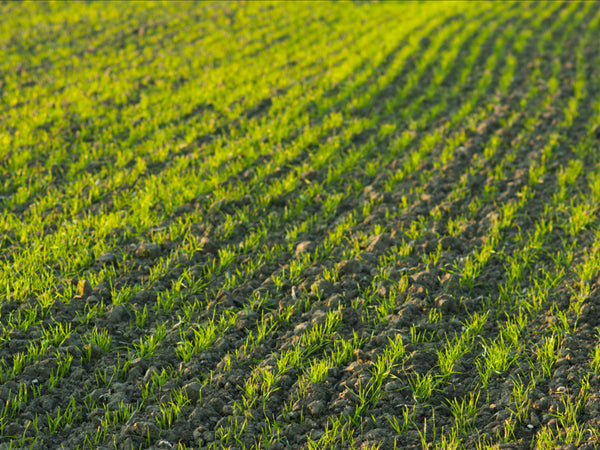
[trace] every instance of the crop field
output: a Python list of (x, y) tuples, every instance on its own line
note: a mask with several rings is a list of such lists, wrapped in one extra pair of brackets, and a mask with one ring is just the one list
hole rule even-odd
[(600, 445), (600, 2), (550, 2), (214, 3), (174, 2), (4, 2), (0, 4), (0, 427), (0, 449), (395, 449), (413, 448), (592, 449)]

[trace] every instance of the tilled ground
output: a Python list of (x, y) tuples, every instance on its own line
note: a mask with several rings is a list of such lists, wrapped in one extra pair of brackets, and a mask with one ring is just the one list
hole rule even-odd
[[(434, 30), (416, 26), (419, 52), (405, 55), (411, 36), (395, 41), (369, 76), (367, 58), (346, 81), (352, 90), (345, 95), (343, 82), (302, 107), (307, 119), (292, 123), (289, 135), (245, 165), (230, 155), (231, 170), (215, 188), (170, 206), (157, 194), (150, 225), (141, 231), (129, 228), (127, 214), (109, 238), (117, 244), (92, 257), (86, 268), (70, 274), (56, 265), (60, 280), (50, 295), (71, 292), (69, 301), (57, 300), (38, 310), (38, 321), (29, 326), (14, 326), (36, 299), (2, 298), (0, 355), (9, 373), (20, 354), (28, 354), (32, 342), (48, 341), (45, 352), (0, 384), (0, 400), (6, 405), (0, 438), (5, 448), (174, 448), (405, 448), (439, 446), (522, 448), (561, 446), (596, 448), (600, 426), (598, 328), (600, 297), (597, 202), (600, 198), (598, 144), (600, 69), (597, 56), (598, 4), (478, 4), (479, 10), (447, 13)], [(240, 114), (171, 156), (192, 161), (217, 154), (217, 144), (246, 139), (244, 119), (269, 124), (286, 105), (288, 93), (281, 89)], [(176, 166), (168, 159), (149, 165), (137, 185), (120, 185), (123, 193), (154, 186), (149, 179)], [(121, 191), (106, 194), (77, 215), (81, 218), (116, 209)], [(12, 207), (11, 213), (30, 218), (39, 198)], [(14, 264), (21, 249), (13, 237), (1, 264)], [(46, 329), (68, 328), (67, 338), (50, 340)], [(53, 383), (62, 361), (73, 356), (68, 369)], [(259, 51), (277, 52), (289, 35)], [(106, 347), (89, 336), (102, 335), (111, 339)], [(304, 130), (325, 129), (321, 135), (306, 137)], [(331, 20), (345, 27), (338, 9)], [(288, 147), (299, 151), (279, 156)], [(93, 175), (99, 168), (85, 167)]]

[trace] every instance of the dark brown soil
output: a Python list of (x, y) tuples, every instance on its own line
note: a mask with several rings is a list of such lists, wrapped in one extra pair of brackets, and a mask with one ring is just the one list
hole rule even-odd
[[(588, 183), (600, 162), (597, 151), (578, 156), (576, 146), (588, 139), (597, 105), (599, 70), (595, 38), (583, 47), (586, 97), (578, 99), (577, 117), (570, 125), (563, 123), (570, 99), (574, 97), (578, 47), (600, 6), (592, 3), (583, 18), (564, 3), (540, 23), (516, 57), (514, 77), (504, 93), (499, 87), (508, 56), (502, 51), (481, 94), (473, 98), (498, 38), (511, 23), (481, 14), (481, 20), (500, 22), (483, 42), (467, 82), (459, 84), (463, 61), (478, 33), (464, 43), (455, 64), (430, 98), (426, 93), (435, 78), (436, 60), (424, 69), (419, 87), (412, 90), (398, 109), (411, 102), (424, 102), (412, 119), (416, 121), (445, 95), (446, 105), (420, 128), (410, 130), (401, 114), (386, 108), (386, 102), (409, 81), (409, 68), (373, 95), (369, 105), (356, 107), (344, 121), (377, 116), (377, 123), (357, 133), (344, 131), (344, 124), (278, 166), (276, 152), (262, 155), (221, 183), (220, 188), (232, 195), (215, 201), (215, 193), (202, 194), (170, 211), (157, 202), (154, 229), (162, 229), (190, 216), (189, 231), (201, 245), (189, 254), (180, 239), (155, 241), (152, 229), (132, 235), (125, 225), (114, 232), (119, 246), (94, 258), (84, 271), (66, 276), (54, 292), (74, 291), (70, 302), (55, 301), (39, 322), (25, 331), (12, 327), (0, 342), (0, 356), (10, 368), (18, 354), (44, 338), (43, 331), (58, 323), (74, 331), (64, 342), (54, 344), (15, 378), (0, 384), (0, 405), (11, 405), (21, 386), (26, 386), (28, 399), (2, 427), (0, 448), (14, 448), (21, 438), (34, 449), (77, 448), (193, 448), (306, 448), (324, 438), (337, 418), (343, 429), (330, 448), (419, 448), (449, 441), (456, 422), (449, 405), (477, 392), (476, 413), (455, 441), (468, 449), (484, 443), (505, 448), (543, 447), (542, 430), (554, 432), (553, 446), (596, 448), (600, 424), (599, 377), (591, 363), (598, 340), (600, 313), (600, 280), (594, 272), (586, 299), (575, 309), (575, 290), (579, 289), (577, 265), (596, 255), (598, 216), (573, 236), (568, 230), (569, 211), (555, 208), (560, 175), (571, 161), (583, 160), (583, 173), (569, 192), (575, 205), (591, 191)], [(508, 369), (492, 374), (485, 387), (477, 370), (488, 345), (501, 339), (501, 328), (525, 315), (527, 320)], [(518, 205), (513, 221), (500, 231), (498, 242), (471, 285), (464, 281), (465, 262), (478, 256), (506, 204), (519, 202), (525, 185), (530, 196)], [(474, 316), (487, 317), (470, 350), (460, 357), (451, 376), (442, 378), (439, 353), (461, 334)], [(357, 413), (361, 388), (367, 386), (381, 358), (399, 335), (406, 352), (384, 377), (380, 393)], [(222, 316), (232, 323), (186, 362), (174, 351), (183, 338), (192, 340)], [(510, 260), (530, 244), (533, 256), (521, 278), (522, 297), (502, 297)], [(305, 380), (311, 365), (330, 357), (343, 341), (357, 344), (345, 361), (329, 367), (319, 383)], [(208, 278), (213, 262), (219, 267), (227, 248), (239, 249), (247, 237), (263, 226), (267, 236), (247, 253), (238, 252), (227, 269)], [(326, 112), (307, 106), (310, 126), (319, 126), (330, 116), (375, 85), (369, 80)], [(539, 309), (529, 311), (521, 300), (537, 289), (543, 275), (564, 271), (558, 283), (548, 288)], [(195, 291), (186, 281), (169, 312), (159, 307), (159, 300), (186, 272), (204, 283)], [(244, 132), (241, 123), (231, 122), (237, 134), (224, 127), (189, 151), (190, 158), (201, 157), (213, 141)], [(152, 355), (135, 357), (137, 344), (165, 324), (166, 335)], [(552, 336), (559, 337), (554, 350), (557, 358), (548, 375), (542, 373), (538, 348)], [(169, 427), (160, 424), (161, 406), (172, 404), (180, 390), (189, 398)], [(276, 94), (243, 111), (243, 120), (262, 120), (277, 104)], [(429, 398), (415, 397), (410, 383), (429, 375), (440, 381)], [(247, 404), (249, 386), (267, 374), (277, 375), (273, 391), (258, 387), (255, 404)], [(69, 409), (74, 398), (74, 422), (50, 434), (48, 420)], [(411, 170), (408, 154), (437, 133), (441, 137)], [(561, 422), (568, 401), (578, 405), (574, 417), (583, 437), (569, 442), (575, 424)], [(302, 348), (301, 361), (278, 374), (277, 362), (293, 348)], [(68, 374), (51, 390), (48, 381), (68, 354), (74, 356)], [(9, 319), (27, 306), (8, 301), (1, 305), (1, 325), (9, 329)], [(515, 403), (514, 385), (516, 381), (534, 384), (521, 410)], [(112, 338), (107, 350), (85, 341), (95, 327)], [(315, 167), (313, 156), (320, 145), (339, 145), (323, 165)], [(542, 219), (555, 224), (536, 250), (531, 243)], [(117, 274), (112, 280), (91, 285), (86, 278), (110, 266)], [(534, 26), (531, 18), (521, 21), (502, 46), (511, 48), (520, 32)], [(405, 130), (413, 135), (406, 153), (395, 153), (392, 147)], [(247, 278), (233, 286), (229, 279), (251, 261), (258, 263)], [(310, 349), (302, 338), (312, 329), (321, 330), (326, 338)], [(392, 425), (394, 416), (401, 422), (403, 410), (412, 415), (411, 425), (399, 435)], [(99, 199), (91, 214), (110, 209), (118, 191)], [(290, 192), (280, 194), (273, 187), (292, 174), (298, 181)], [(148, 282), (153, 270), (169, 255), (172, 264), (154, 283)], [(144, 388), (164, 372), (166, 382), (144, 401)], [(335, 227), (353, 217), (340, 242), (329, 246)], [(291, 278), (294, 262), (313, 257), (310, 267)], [(451, 122), (470, 98), (473, 112), (456, 123)], [(545, 166), (543, 181), (532, 183), (531, 167)], [(572, 262), (557, 264), (555, 254), (572, 249)], [(261, 321), (277, 325), (254, 345), (260, 332)], [(103, 313), (84, 324), (81, 317), (96, 306)], [(377, 77), (388, 69), (397, 54), (392, 53), (377, 70)], [(358, 155), (356, 164), (333, 175), (352, 154)], [(493, 138), (501, 142), (493, 156), (484, 156)], [(546, 82), (554, 76), (561, 87), (549, 94)], [(391, 136), (381, 136), (384, 124), (398, 123)], [(332, 212), (324, 205), (338, 194), (341, 199)], [(168, 169), (168, 162), (149, 168), (151, 174)], [(197, 302), (191, 320), (184, 320), (188, 306)], [(114, 296), (129, 286), (133, 291), (122, 300)], [(543, 32), (556, 23), (549, 40), (541, 41)], [(405, 63), (407, 68), (420, 64), (418, 54)], [(145, 309), (148, 318), (141, 327), (135, 323)], [(378, 160), (377, 174), (370, 173), (368, 162)], [(326, 334), (328, 317), (340, 321)], [(537, 4), (516, 4), (510, 8), (538, 8)], [(120, 407), (128, 410), (126, 420), (119, 420)], [(224, 225), (233, 219), (233, 231), (224, 232)], [(292, 145), (298, 131), (280, 146)], [(255, 185), (257, 172), (268, 174)], [(560, 328), (563, 311), (569, 326)], [(237, 220), (239, 211), (245, 211), (247, 220)], [(421, 41), (425, 53), (432, 40)], [(588, 396), (579, 395), (589, 382)], [(438, 52), (450, 47), (446, 40)]]

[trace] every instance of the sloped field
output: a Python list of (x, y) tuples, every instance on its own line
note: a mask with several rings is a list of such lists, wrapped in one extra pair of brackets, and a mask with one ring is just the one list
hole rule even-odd
[(600, 149), (600, 3), (219, 3), (73, 3), (0, 4), (0, 351), (0, 448), (310, 449), (475, 448), (594, 448), (600, 444)]

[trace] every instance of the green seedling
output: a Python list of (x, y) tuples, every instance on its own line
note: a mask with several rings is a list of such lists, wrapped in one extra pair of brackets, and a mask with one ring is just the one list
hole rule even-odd
[(537, 354), (539, 365), (538, 373), (542, 380), (552, 375), (552, 368), (560, 356), (559, 347), (560, 343), (558, 339), (554, 336), (544, 338), (542, 342), (537, 348)]
[(139, 357), (143, 358), (147, 358), (152, 356), (156, 350), (161, 341), (166, 337), (166, 325), (167, 324), (163, 323), (157, 327), (151, 335), (146, 335), (145, 339), (141, 337), (139, 343), (134, 344), (136, 348)]

